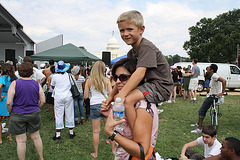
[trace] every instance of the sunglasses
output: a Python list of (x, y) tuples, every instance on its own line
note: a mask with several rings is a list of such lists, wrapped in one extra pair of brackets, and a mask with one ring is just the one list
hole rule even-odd
[(120, 74), (119, 76), (115, 75), (114, 74), (113, 79), (116, 83), (117, 79), (118, 79), (122, 82), (127, 81), (130, 77), (132, 75)]

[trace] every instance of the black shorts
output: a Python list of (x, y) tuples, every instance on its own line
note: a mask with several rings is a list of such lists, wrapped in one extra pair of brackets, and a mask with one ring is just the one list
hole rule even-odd
[(48, 92), (47, 94), (46, 103), (51, 104), (53, 105), (54, 103), (54, 97), (52, 97), (52, 92)]
[(26, 133), (26, 132), (33, 133), (37, 131), (41, 128), (41, 122), (40, 109), (36, 111), (31, 113), (24, 114), (12, 112), (10, 118), (9, 124), (9, 128), (8, 132), (9, 134), (18, 135)]

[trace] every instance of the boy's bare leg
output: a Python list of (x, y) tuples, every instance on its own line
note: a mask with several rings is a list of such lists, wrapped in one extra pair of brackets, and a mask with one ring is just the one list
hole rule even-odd
[(133, 129), (133, 128), (136, 118), (136, 114), (134, 106), (139, 100), (145, 99), (144, 95), (142, 93), (139, 89), (134, 89), (133, 91), (129, 93), (129, 94), (126, 98), (124, 103), (125, 107), (125, 113), (127, 120), (128, 123), (131, 129), (132, 131)]

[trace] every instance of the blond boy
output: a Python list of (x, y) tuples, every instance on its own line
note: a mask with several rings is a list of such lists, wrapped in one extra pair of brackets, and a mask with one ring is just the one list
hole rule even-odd
[[(143, 23), (143, 18), (140, 12), (134, 10), (122, 13), (118, 18), (117, 22), (121, 37), (126, 44), (132, 46), (132, 49), (128, 52), (127, 57), (132, 57), (138, 59), (136, 71), (132, 75), (127, 83), (118, 94), (118, 88), (115, 86), (106, 102), (108, 104), (116, 97), (120, 97), (124, 103), (125, 107), (125, 112), (127, 120), (132, 130), (135, 120), (135, 111), (134, 106), (138, 101), (145, 98), (148, 102), (157, 104), (158, 103), (168, 99), (171, 93), (173, 88), (173, 84), (171, 76), (169, 64), (168, 63), (161, 52), (156, 46), (146, 39), (142, 37), (145, 27)], [(138, 86), (143, 79), (144, 83), (142, 85)]]

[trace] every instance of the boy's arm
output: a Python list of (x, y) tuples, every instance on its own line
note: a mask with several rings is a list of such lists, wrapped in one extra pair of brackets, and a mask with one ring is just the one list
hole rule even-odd
[(118, 98), (119, 96), (122, 100), (125, 99), (126, 96), (134, 89), (135, 89), (142, 80), (144, 78), (147, 68), (145, 67), (138, 67), (134, 73), (132, 74), (130, 78), (126, 84), (121, 90), (117, 96)]
[(199, 145), (197, 140), (196, 140), (194, 141), (193, 141), (184, 145), (182, 149), (181, 153), (180, 157), (181, 155), (180, 160), (188, 159), (185, 155), (185, 153), (188, 148), (192, 148), (198, 146)]
[(114, 85), (114, 86), (108, 97), (108, 100), (111, 101), (112, 101), (115, 95), (117, 94), (118, 90), (117, 85)]

